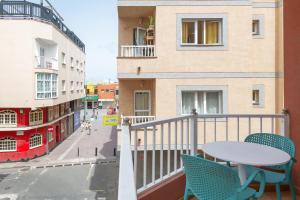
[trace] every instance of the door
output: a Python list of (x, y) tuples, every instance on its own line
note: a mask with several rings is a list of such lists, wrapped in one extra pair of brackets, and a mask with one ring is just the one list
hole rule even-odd
[(56, 143), (59, 143), (59, 133), (60, 135), (59, 130), (59, 126), (56, 126), (56, 131), (55, 129), (56, 135)]
[(137, 27), (137, 28), (134, 29), (134, 37), (133, 35), (134, 39), (133, 44), (136, 45), (145, 45), (144, 38), (146, 33), (146, 29)]
[(135, 91), (134, 94), (134, 115), (137, 116), (147, 116), (151, 115), (151, 104), (150, 91)]

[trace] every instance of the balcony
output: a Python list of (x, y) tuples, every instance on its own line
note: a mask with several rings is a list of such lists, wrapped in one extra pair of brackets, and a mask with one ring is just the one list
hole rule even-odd
[[(285, 114), (263, 115), (246, 114), (242, 115), (195, 115), (191, 115), (142, 123), (130, 124), (130, 119), (123, 119), (121, 138), (120, 163), (119, 180), (119, 199), (166, 199), (167, 194), (169, 199), (183, 199), (185, 184), (185, 177), (183, 173), (183, 163), (180, 157), (181, 153), (190, 155), (201, 154), (208, 159), (221, 163), (225, 162), (206, 155), (202, 152), (202, 145), (210, 142), (219, 141), (243, 141), (249, 134), (266, 132), (271, 133), (276, 133), (285, 136), (289, 136), (289, 117)], [(262, 199), (273, 199), (276, 194), (267, 187), (266, 192)], [(283, 194), (284, 199), (291, 199), (288, 192)]]
[(156, 57), (155, 49), (155, 45), (122, 45), (121, 48), (120, 53), (120, 57), (125, 58), (147, 58)]
[(118, 6), (119, 22), (119, 58), (152, 58), (156, 57), (155, 36), (155, 7), (145, 7), (133, 6), (135, 7), (127, 6)]
[(57, 69), (57, 64), (58, 62), (56, 58), (52, 58), (43, 56), (39, 56), (35, 57), (37, 58), (37, 68), (52, 69)]
[(85, 52), (85, 46), (83, 42), (64, 24), (60, 18), (52, 9), (45, 7), (42, 5), (37, 4), (25, 1), (21, 1), (17, 0), (19, 1), (0, 1), (0, 19), (34, 19), (42, 21), (46, 21), (51, 23), (70, 39), (70, 40), (84, 52)]

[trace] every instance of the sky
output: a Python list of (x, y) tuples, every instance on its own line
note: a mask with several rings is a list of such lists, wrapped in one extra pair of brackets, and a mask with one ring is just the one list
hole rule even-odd
[[(71, 30), (85, 43), (86, 49), (86, 81), (97, 83), (101, 81), (117, 80), (116, 71), (117, 41), (117, 0), (48, 0), (64, 19), (64, 23)], [(33, 0), (30, 2), (41, 2), (38, 0)]]

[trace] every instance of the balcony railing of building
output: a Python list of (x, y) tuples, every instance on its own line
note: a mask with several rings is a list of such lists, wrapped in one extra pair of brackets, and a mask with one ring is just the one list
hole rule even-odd
[(132, 58), (137, 57), (144, 57), (149, 58), (156, 57), (156, 50), (155, 45), (123, 45), (121, 46), (120, 55), (122, 57)]
[(40, 68), (53, 69), (57, 69), (57, 62), (58, 62), (56, 58), (51, 58), (43, 56), (38, 56), (36, 57), (37, 59), (37, 67)]
[(124, 122), (124, 119), (129, 119), (130, 124), (132, 125), (140, 123), (144, 123), (152, 121), (153, 121), (157, 118), (154, 116), (125, 116), (121, 115), (121, 124), (125, 123)]
[(50, 22), (62, 32), (72, 41), (84, 52), (85, 52), (85, 45), (62, 21), (50, 8), (45, 7), (42, 5), (37, 4), (25, 1), (0, 1), (0, 19), (7, 18), (31, 19), (38, 19), (43, 21)]
[[(244, 141), (244, 138), (250, 134), (262, 132), (273, 134), (278, 134), (288, 136), (289, 124), (289, 116), (285, 114), (264, 115), (246, 114), (240, 115), (238, 114), (199, 115), (194, 111), (191, 115), (131, 125), (129, 117), (123, 120), (121, 137), (119, 182), (118, 199), (137, 199), (137, 194), (181, 172), (183, 168), (183, 164), (179, 154), (185, 154), (194, 155), (201, 152), (201, 146), (209, 142), (220, 141)], [(214, 158), (210, 158), (218, 162), (223, 162)]]

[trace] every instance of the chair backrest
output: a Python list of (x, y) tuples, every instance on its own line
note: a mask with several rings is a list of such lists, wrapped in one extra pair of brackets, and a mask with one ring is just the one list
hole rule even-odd
[(293, 141), (286, 137), (271, 133), (254, 133), (256, 134), (252, 134), (246, 137), (245, 142), (256, 143), (265, 145), (273, 147), (284, 151), (289, 154), (293, 159), (295, 155), (295, 146), (293, 142)]
[(237, 189), (240, 187), (240, 183), (239, 178), (236, 172), (228, 167), (211, 161), (205, 160), (199, 157), (184, 155), (182, 155), (187, 182), (188, 185), (194, 195), (199, 199), (204, 200), (208, 200), (225, 199), (237, 193)]

